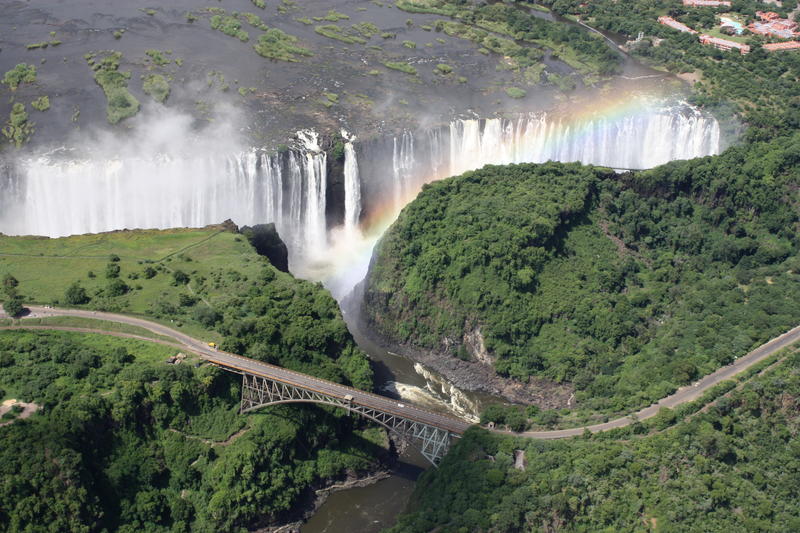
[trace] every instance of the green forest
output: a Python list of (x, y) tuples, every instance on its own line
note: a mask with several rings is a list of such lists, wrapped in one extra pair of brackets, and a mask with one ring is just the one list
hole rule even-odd
[[(495, 435), (479, 428), (470, 429), (437, 469), (427, 472), (420, 480), (409, 511), (391, 533), (518, 531), (612, 532), (629, 531), (690, 532), (784, 532), (800, 530), (800, 508), (796, 505), (800, 492), (800, 443), (796, 437), (800, 428), (800, 355), (795, 352), (763, 375), (749, 381), (685, 423), (659, 430), (638, 424), (623, 433), (553, 441), (532, 440)], [(525, 453), (519, 469), (514, 467), (516, 454)]]
[(367, 284), (365, 308), (370, 323), (393, 341), (472, 361), (477, 355), (465, 337), (479, 330), (497, 372), (524, 382), (532, 375), (574, 384), (579, 410), (619, 413), (644, 406), (713, 371), (800, 322), (800, 259), (797, 255), (797, 188), (800, 182), (800, 134), (766, 143), (754, 143), (730, 149), (721, 156), (675, 162), (644, 172), (617, 175), (609, 170), (573, 164), (491, 166), (426, 186), (379, 242)]
[[(339, 411), (311, 406), (281, 406), (244, 416), (238, 414), (240, 382), (237, 377), (189, 358), (175, 366), (166, 361), (178, 351), (146, 342), (60, 332), (4, 332), (0, 332), (0, 396), (38, 404), (42, 408), (35, 416), (0, 427), (0, 478), (0, 531), (240, 531), (295, 517), (299, 507), (307, 505), (315, 487), (350, 474), (375, 470), (386, 456), (385, 434)], [(211, 227), (198, 230), (121, 232), (56, 239), (1, 237), (4, 253), (0, 266), (5, 292), (24, 301), (142, 314), (201, 337), (215, 340), (228, 350), (368, 390), (373, 387), (370, 363), (350, 337), (335, 301), (321, 286), (298, 280), (276, 269), (232, 228)]]
[(0, 529), (10, 532), (55, 531), (85, 532), (96, 531), (200, 532), (243, 531), (282, 516), (320, 480), (336, 478), (347, 472), (374, 468), (386, 437), (379, 431), (357, 427), (358, 420), (338, 411), (308, 407), (278, 407), (244, 417), (238, 414), (239, 379), (212, 366), (198, 366), (190, 359), (176, 366), (164, 363), (175, 350), (143, 342), (64, 332), (1, 332), (0, 337), (0, 387), (42, 407), (42, 413), (0, 428)]

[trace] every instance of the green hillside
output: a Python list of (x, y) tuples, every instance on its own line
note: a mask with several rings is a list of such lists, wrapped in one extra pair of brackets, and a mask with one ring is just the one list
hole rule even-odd
[[(602, 532), (636, 531), (669, 532), (784, 532), (800, 530), (799, 488), (800, 450), (797, 439), (800, 415), (800, 358), (796, 352), (785, 361), (687, 422), (644, 437), (648, 429), (639, 423), (610, 439), (598, 436), (560, 441), (540, 441), (494, 435), (477, 428), (470, 430), (445, 458), (439, 469), (428, 471), (418, 484), (408, 512), (390, 532), (395, 533), (490, 531), (506, 532), (527, 531)], [(515, 450), (525, 452), (521, 469), (514, 468)]]
[[(497, 372), (525, 382), (531, 375), (574, 384), (579, 407), (616, 412), (647, 404), (733, 360), (769, 338), (800, 322), (797, 245), (797, 187), (800, 182), (800, 135), (775, 141), (734, 148), (718, 157), (671, 163), (647, 172), (617, 176), (610, 171), (573, 164), (516, 165), (486, 168), (430, 185), (403, 212), (378, 245), (367, 283), (365, 311), (376, 330), (395, 342), (469, 360), (490, 360)], [(487, 352), (474, 339), (479, 331)]]

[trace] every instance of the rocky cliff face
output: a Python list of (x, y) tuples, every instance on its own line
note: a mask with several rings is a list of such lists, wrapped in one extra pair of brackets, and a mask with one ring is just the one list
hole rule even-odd
[[(396, 329), (387, 324), (398, 319), (395, 309), (389, 309), (390, 294), (378, 289), (374, 272), (374, 256), (366, 280), (358, 285), (354, 291), (351, 302), (355, 302), (362, 330), (375, 342), (391, 351), (423, 364), (447, 379), (451, 385), (463, 390), (501, 397), (513, 403), (532, 404), (544, 409), (557, 409), (571, 407), (571, 400), (574, 396), (574, 388), (570, 383), (562, 384), (531, 376), (526, 382), (502, 377), (497, 374), (494, 367), (495, 357), (487, 349), (479, 325), (465, 331), (462, 338), (443, 337), (437, 348), (431, 349), (411, 341), (398, 339), (392, 332)], [(413, 306), (408, 306), (405, 320), (414, 323)]]

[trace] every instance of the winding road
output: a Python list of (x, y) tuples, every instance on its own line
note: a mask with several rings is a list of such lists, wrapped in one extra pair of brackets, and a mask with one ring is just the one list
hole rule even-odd
[[(175, 343), (128, 333), (108, 331), (99, 329), (70, 327), (53, 325), (13, 325), (0, 328), (4, 330), (15, 329), (41, 329), (74, 331), (103, 334), (155, 342), (191, 352), (214, 364), (236, 372), (245, 372), (344, 399), (352, 398), (352, 402), (446, 429), (454, 434), (461, 434), (472, 425), (467, 422), (382, 396), (363, 391), (259, 361), (215, 349), (204, 342), (164, 325), (141, 318), (108, 312), (29, 306), (30, 313), (26, 318), (59, 317), (75, 317), (120, 323), (142, 328), (159, 335), (173, 339)], [(697, 399), (714, 386), (743, 372), (781, 350), (800, 340), (800, 325), (760, 346), (746, 355), (708, 375), (692, 385), (684, 387), (657, 402), (630, 415), (603, 423), (583, 427), (546, 431), (529, 431), (513, 435), (537, 439), (558, 439), (582, 435), (586, 429), (594, 433), (627, 426), (638, 420), (644, 420), (655, 416), (661, 408), (672, 408)], [(511, 434), (513, 433), (494, 429), (498, 433)]]

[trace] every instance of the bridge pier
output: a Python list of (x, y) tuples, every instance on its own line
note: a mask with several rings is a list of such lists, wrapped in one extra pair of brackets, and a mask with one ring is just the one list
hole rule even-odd
[(424, 457), (435, 467), (448, 451), (451, 439), (460, 436), (445, 429), (410, 419), (395, 413), (360, 404), (350, 395), (340, 396), (308, 389), (258, 375), (242, 372), (242, 384), (240, 414), (271, 405), (290, 403), (317, 403), (342, 408), (365, 417), (385, 427), (402, 439), (418, 448)]

